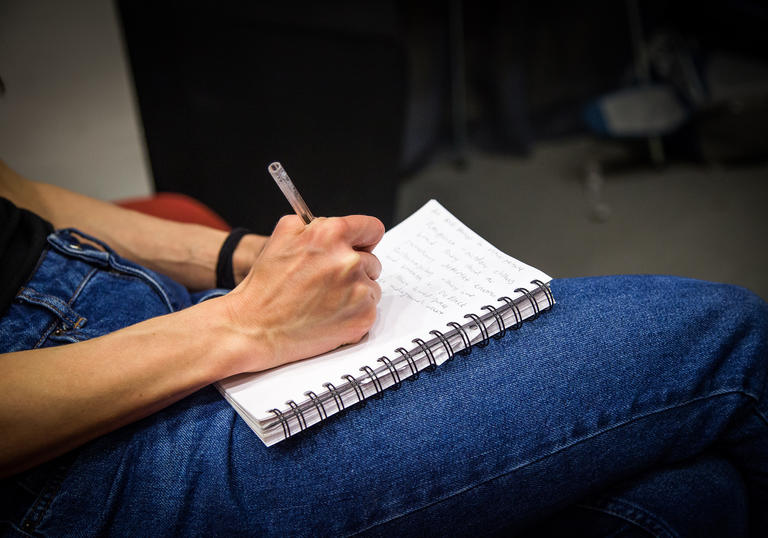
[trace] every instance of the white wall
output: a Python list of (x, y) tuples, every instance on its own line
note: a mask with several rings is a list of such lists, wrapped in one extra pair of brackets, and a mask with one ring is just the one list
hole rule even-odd
[(108, 0), (0, 0), (0, 74), (6, 86), (6, 95), (0, 99), (0, 158), (27, 177), (56, 184), (102, 199), (114, 199), (149, 194), (153, 189), (131, 77), (114, 4)]

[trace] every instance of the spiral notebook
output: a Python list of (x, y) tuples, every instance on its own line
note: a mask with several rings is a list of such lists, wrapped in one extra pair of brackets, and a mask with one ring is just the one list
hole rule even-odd
[(501, 252), (463, 224), (434, 199), (386, 233), (373, 252), (381, 260), (383, 269), (378, 281), (382, 290), (376, 322), (360, 343), (342, 347), (325, 354), (253, 374), (242, 374), (217, 382), (217, 389), (268, 447), (392, 387), (398, 388), (404, 380), (417, 378), (423, 370), (431, 370), (458, 353), (466, 353), (472, 345), (483, 346), (492, 338), (518, 328), (525, 320), (534, 319), (554, 305), (554, 298), (549, 288), (550, 276)]

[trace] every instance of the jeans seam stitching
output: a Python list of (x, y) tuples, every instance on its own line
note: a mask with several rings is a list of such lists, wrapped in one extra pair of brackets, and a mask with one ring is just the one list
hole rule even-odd
[[(49, 307), (66, 325), (70, 325), (74, 329), (80, 328), (88, 319), (75, 312), (72, 308), (72, 304), (79, 295), (86, 284), (99, 269), (94, 267), (82, 280), (71, 296), (66, 302), (62, 301), (57, 298), (54, 302), (46, 295), (36, 291), (33, 287), (25, 287), (17, 297), (21, 297), (30, 303)], [(55, 319), (43, 332), (43, 334), (35, 345), (35, 349), (49, 336), (52, 329), (59, 322)], [(68, 312), (61, 308), (60, 304), (64, 305), (70, 310)], [(29, 295), (25, 293), (29, 289)]]
[(34, 535), (27, 532), (22, 529), (16, 522), (6, 519), (2, 519), (0, 522), (5, 522), (9, 524), (12, 529), (22, 535), (31, 537), (34, 536)]
[(218, 288), (215, 288), (203, 294), (198, 298), (197, 304), (201, 303), (210, 299), (215, 298), (221, 297), (227, 294), (229, 291)]
[(101, 241), (78, 230), (73, 228), (67, 228), (59, 232), (65, 232), (71, 235), (76, 234), (95, 242), (105, 248), (105, 251), (98, 251), (78, 250), (70, 249), (68, 245), (64, 244), (64, 240), (55, 233), (51, 234), (48, 238), (49, 242), (59, 250), (67, 254), (77, 257), (82, 260), (92, 261), (121, 270), (132, 275), (144, 278), (150, 285), (160, 296), (165, 303), (170, 313), (174, 311), (171, 300), (165, 292), (161, 285), (148, 273), (140, 268), (134, 268), (122, 264), (118, 262), (113, 250)]
[(70, 298), (67, 302), (67, 305), (71, 307), (74, 302), (79, 296), (86, 285), (91, 280), (95, 273), (99, 271), (99, 268), (93, 267), (84, 277), (81, 282), (75, 290)]
[[(86, 284), (100, 268), (94, 267), (85, 275), (76, 289), (73, 294), (65, 304), (71, 309), (71, 305), (79, 295)], [(39, 348), (42, 344), (50, 335), (54, 330), (59, 320), (54, 319), (42, 332), (40, 337), (33, 347), (33, 349)], [(77, 317), (73, 324), (73, 328), (78, 329), (87, 319), (71, 310)], [(42, 299), (38, 299), (43, 303), (48, 305), (58, 313), (60, 317), (66, 321), (69, 318), (62, 313), (55, 305)], [(31, 290), (32, 293), (42, 295), (33, 288), (27, 287), (22, 289), (22, 291), (19, 296), (26, 290)], [(24, 298), (35, 304), (35, 298), (25, 296)]]
[(49, 325), (42, 333), (41, 336), (34, 346), (33, 350), (39, 348), (42, 344), (51, 334), (58, 323), (58, 320), (53, 320)]
[[(641, 528), (652, 534), (657, 538), (667, 535), (674, 538), (680, 536), (667, 523), (642, 507), (623, 499), (616, 498), (605, 502), (603, 507), (598, 503), (594, 505), (578, 503), (576, 506), (586, 509), (608, 514), (624, 520)], [(636, 511), (646, 517), (649, 521), (641, 521), (610, 507), (616, 505)]]
[(73, 326), (73, 329), (78, 329), (87, 322), (87, 318), (84, 317), (77, 314), (72, 306), (88, 283), (99, 270), (97, 267), (93, 267), (84, 277), (67, 302), (67, 304), (73, 312), (79, 317)]
[(43, 521), (61, 487), (74, 460), (74, 453), (70, 452), (58, 466), (54, 474), (45, 485), (35, 502), (30, 506), (21, 522), (21, 528), (24, 529), (25, 527), (34, 532), (39, 524)]
[(29, 295), (25, 294), (19, 296), (31, 303), (41, 306), (47, 306), (57, 314), (61, 318), (65, 321), (69, 318), (56, 302), (52, 301), (32, 288), (28, 287), (24, 291), (30, 290), (31, 294)]
[(761, 420), (768, 426), (768, 416), (767, 416), (759, 409), (755, 406), (754, 411)]
[(491, 481), (504, 477), (540, 461), (546, 458), (598, 436), (635, 422), (669, 410), (683, 407), (713, 397), (737, 394), (744, 395), (756, 401), (758, 400), (756, 396), (742, 389), (728, 389), (730, 390), (719, 391), (691, 399), (676, 405), (663, 407), (652, 412), (645, 413), (598, 431), (588, 436), (583, 437), (565, 445), (559, 447), (539, 457), (521, 464), (503, 473), (496, 475), (471, 486), (463, 488), (414, 510), (410, 510), (368, 526), (356, 531), (358, 533), (366, 531), (386, 523), (392, 522), (405, 516), (441, 503), (459, 494), (467, 492)]
[(150, 285), (162, 298), (170, 312), (175, 311), (169, 298), (160, 284), (148, 273), (140, 269), (136, 269), (128, 266), (125, 266), (118, 262), (114, 257), (110, 256), (109, 262), (111, 266), (135, 276), (143, 277)]

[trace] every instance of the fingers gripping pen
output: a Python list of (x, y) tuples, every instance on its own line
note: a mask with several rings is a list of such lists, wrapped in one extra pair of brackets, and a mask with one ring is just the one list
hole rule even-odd
[(268, 167), (268, 171), (277, 184), (280, 189), (293, 208), (297, 215), (301, 217), (307, 225), (315, 218), (309, 209), (285, 170), (279, 162), (273, 162)]

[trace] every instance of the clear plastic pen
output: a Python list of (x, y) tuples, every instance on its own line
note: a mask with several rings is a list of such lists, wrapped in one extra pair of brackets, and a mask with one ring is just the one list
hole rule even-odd
[(273, 162), (268, 167), (268, 171), (277, 184), (280, 189), (293, 208), (297, 215), (301, 217), (307, 225), (315, 218), (309, 209), (280, 162)]

